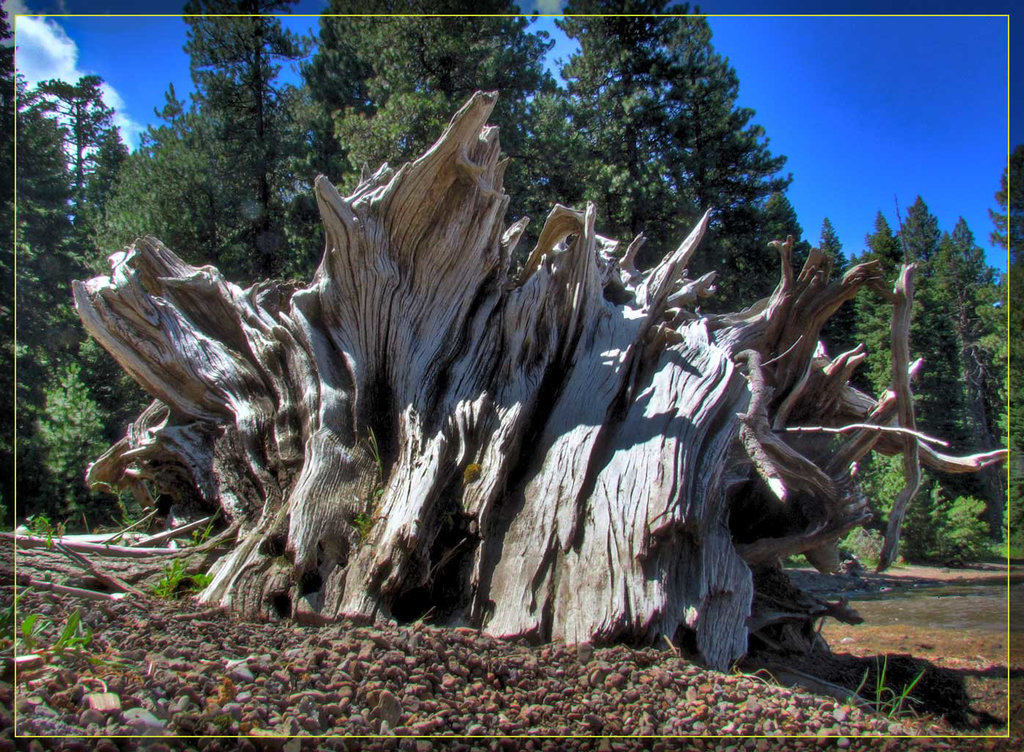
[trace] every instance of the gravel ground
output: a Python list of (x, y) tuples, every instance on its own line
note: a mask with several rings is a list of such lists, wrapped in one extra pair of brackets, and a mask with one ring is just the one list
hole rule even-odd
[[(87, 656), (54, 656), (40, 669), (19, 672), (16, 692), (12, 676), (0, 681), (0, 703), (14, 709), (18, 739), (14, 738), (10, 711), (0, 717), (0, 752), (5, 749), (274, 749), (355, 748), (425, 750), (443, 740), (405, 737), (445, 736), (444, 745), (453, 749), (590, 749), (679, 748), (679, 740), (599, 739), (592, 737), (806, 735), (824, 739), (786, 739), (787, 748), (961, 746), (967, 739), (903, 740), (858, 737), (905, 734), (950, 734), (952, 729), (937, 719), (895, 721), (825, 697), (776, 686), (758, 676), (707, 672), (666, 650), (525, 645), (497, 640), (468, 629), (337, 624), (324, 627), (245, 623), (187, 601), (122, 602), (85, 606), (66, 597), (27, 591), (19, 598), (19, 619), (36, 612), (56, 625), (41, 636), (48, 645), (76, 607), (94, 634)], [(703, 746), (761, 750), (782, 740), (704, 739)], [(300, 738), (308, 735), (387, 736), (383, 739), (314, 740)], [(1002, 748), (1005, 740), (972, 740), (973, 747)], [(700, 739), (689, 739), (685, 748), (702, 748)], [(162, 735), (160, 741), (133, 738)], [(544, 739), (567, 735), (590, 738)], [(103, 698), (116, 707), (103, 709)]]

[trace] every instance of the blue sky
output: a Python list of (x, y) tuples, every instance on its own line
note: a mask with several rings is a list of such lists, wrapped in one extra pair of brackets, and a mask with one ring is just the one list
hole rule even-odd
[[(1006, 158), (1008, 138), (1007, 25), (1005, 18), (717, 18), (710, 19), (716, 50), (729, 58), (740, 79), (739, 104), (756, 110), (754, 121), (765, 127), (772, 151), (788, 156), (785, 170), (795, 176), (789, 194), (808, 240), (816, 244), (823, 217), (831, 218), (848, 253), (859, 253), (880, 209), (895, 227), (897, 200), (903, 213), (920, 193), (946, 231), (963, 215), (994, 266), (1005, 269), (1005, 254), (987, 243), (991, 225), (988, 214)], [(182, 99), (192, 86), (184, 53), (185, 25), (179, 18), (62, 18), (18, 22), (18, 66), (30, 79), (55, 76), (72, 79), (84, 73), (97, 73), (109, 83), (107, 101), (118, 109), (121, 129), (132, 144), (164, 100), (164, 93), (171, 82)], [(181, 2), (139, 3), (66, 0), (59, 5), (49, 0), (3, 0), (10, 13), (177, 13)], [(888, 12), (929, 13), (958, 11), (922, 2), (871, 8), (871, 2), (844, 9), (842, 0), (828, 4), (778, 0), (777, 12), (797, 13)], [(707, 13), (765, 12), (739, 0), (700, 4)], [(541, 19), (536, 26), (551, 31), (557, 40), (549, 62), (572, 53), (572, 43), (560, 36), (551, 19)], [(1024, 143), (1024, 117), (1012, 113), (1011, 143)], [(321, 0), (300, 0), (296, 13), (316, 14), (326, 4)], [(297, 32), (315, 28), (316, 18), (292, 18), (286, 23)], [(970, 13), (1007, 13), (1008, 8), (973, 6)], [(555, 12), (556, 0), (540, 0), (540, 12)]]

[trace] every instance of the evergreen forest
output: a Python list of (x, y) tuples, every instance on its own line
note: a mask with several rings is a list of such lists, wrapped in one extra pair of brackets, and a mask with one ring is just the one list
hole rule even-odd
[[(394, 167), (418, 155), (437, 138), (454, 112), (478, 89), (501, 92), (491, 120), (500, 130), (510, 204), (507, 219), (533, 218), (520, 248), (529, 249), (552, 205), (596, 203), (600, 234), (626, 240), (645, 234), (639, 265), (647, 268), (669, 253), (709, 206), (717, 209), (692, 272), (719, 271), (719, 289), (704, 305), (709, 310), (735, 310), (769, 294), (778, 280), (778, 260), (767, 243), (792, 234), (798, 263), (815, 246), (827, 253), (837, 276), (861, 260), (879, 259), (892, 279), (906, 260), (918, 265), (911, 349), (925, 363), (914, 386), (919, 431), (946, 439), (958, 454), (1011, 446), (1011, 464), (970, 475), (946, 476), (928, 471), (907, 516), (901, 553), (907, 561), (965, 562), (1024, 546), (1024, 416), (1017, 416), (1024, 373), (1021, 337), (1024, 278), (1024, 191), (1009, 191), (1009, 179), (1024, 172), (1024, 145), (1013, 151), (1007, 171), (992, 176), (991, 227), (941, 226), (926, 204), (928, 185), (893, 226), (880, 211), (859, 247), (842, 247), (830, 221), (804, 231), (787, 196), (786, 157), (773, 151), (753, 111), (737, 105), (739, 79), (716, 48), (704, 17), (575, 16), (556, 23), (579, 46), (554, 77), (543, 64), (553, 42), (523, 17), (322, 17), (312, 39), (290, 33), (272, 14), (289, 13), (294, 0), (188, 0), (187, 14), (252, 13), (251, 17), (185, 19), (194, 92), (184, 98), (170, 86), (158, 119), (133, 153), (124, 145), (96, 75), (29, 86), (15, 74), (10, 21), (0, 19), (4, 161), (16, 180), (3, 185), (2, 316), (4, 393), (15, 396), (16, 409), (2, 411), (0, 501), (4, 524), (54, 525), (80, 531), (112, 528), (142, 515), (134, 500), (84, 486), (85, 466), (118, 439), (150, 400), (82, 329), (72, 304), (70, 281), (108, 272), (107, 257), (144, 234), (156, 236), (191, 265), (211, 264), (242, 286), (267, 278), (310, 280), (325, 244), (311, 186), (324, 173), (344, 194), (385, 161)], [(868, 357), (856, 374), (857, 385), (878, 394), (890, 386), (889, 308), (867, 287), (827, 325), (823, 345), (831, 357), (864, 343)], [(876, 555), (889, 508), (904, 483), (899, 458), (877, 457), (858, 470), (876, 516), (867, 529), (851, 532), (846, 545), (864, 559)], [(990, 241), (1009, 250), (1008, 276), (987, 265), (982, 245)], [(607, 0), (571, 0), (565, 13), (588, 14), (621, 9)], [(474, 13), (518, 13), (512, 0), (480, 0)], [(636, 13), (666, 12), (668, 0), (633, 0)], [(398, 7), (392, 0), (368, 0), (357, 11), (386, 13)], [(281, 69), (296, 63), (302, 74), (298, 85), (281, 83)], [(460, 12), (462, 2), (430, 2), (430, 12)], [(353, 12), (351, 0), (331, 0), (326, 13)]]

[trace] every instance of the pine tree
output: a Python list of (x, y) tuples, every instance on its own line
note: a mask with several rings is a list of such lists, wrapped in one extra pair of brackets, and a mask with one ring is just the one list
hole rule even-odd
[[(521, 17), (432, 17), (344, 18), (322, 16), (319, 49), (303, 72), (322, 124), (331, 112), (335, 146), (328, 152), (337, 172), (328, 176), (344, 190), (353, 188), (364, 165), (374, 172), (385, 160), (395, 166), (418, 155), (435, 140), (453, 114), (477, 90), (495, 90), (501, 94), (489, 120), (500, 129), (502, 150), (510, 159), (504, 182), (513, 187), (510, 217), (543, 211), (536, 224), (550, 209), (554, 196), (538, 199), (534, 190), (547, 176), (550, 166), (537, 160), (536, 135), (532, 129), (534, 97), (554, 89), (554, 80), (544, 71), (542, 58), (552, 45), (546, 37), (528, 32), (529, 21)], [(359, 10), (456, 13), (466, 10), (465, 2), (417, 4), (380, 2), (369, 5), (359, 4)], [(493, 14), (518, 13), (516, 6), (508, 0), (490, 0), (472, 5), (472, 13)], [(348, 0), (333, 0), (327, 12), (351, 12), (354, 4)], [(315, 141), (323, 142), (322, 125), (313, 129)]]
[[(8, 22), (6, 9), (0, 9), (0, 119), (0, 158), (3, 164), (0, 170), (4, 176), (0, 189), (0, 211), (5, 220), (0, 226), (0, 286), (0, 382), (0, 387), (7, 400), (12, 400), (16, 388), (14, 378), (14, 222), (14, 137), (16, 112), (15, 101), (15, 80), (13, 32)], [(0, 415), (0, 524), (5, 526), (13, 521), (14, 429), (14, 410), (5, 407)]]
[[(863, 288), (854, 299), (855, 341), (865, 344), (867, 359), (855, 377), (860, 384), (875, 394), (881, 394), (891, 384), (890, 329), (891, 309), (876, 292)], [(883, 214), (878, 212), (875, 222), (875, 231), (865, 238), (867, 249), (855, 262), (862, 262), (875, 259), (880, 261), (886, 279), (894, 281), (904, 257), (900, 243)]]
[(945, 292), (961, 356), (962, 380), (966, 390), (970, 416), (969, 422), (975, 445), (990, 448), (995, 445), (991, 429), (994, 386), (998, 381), (994, 372), (994, 354), (986, 346), (986, 338), (993, 330), (993, 317), (989, 314), (998, 301), (997, 271), (987, 265), (984, 254), (964, 220), (960, 218), (936, 262), (935, 276)]
[(217, 165), (211, 154), (216, 147), (212, 124), (195, 111), (187, 111), (171, 85), (165, 96), (165, 106), (156, 112), (164, 124), (149, 127), (141, 138), (140, 147), (125, 160), (108, 204), (101, 232), (101, 246), (111, 250), (123, 247), (144, 234), (153, 234), (192, 264), (219, 263), (229, 272), (233, 269), (227, 258), (221, 260), (221, 249), (227, 246), (231, 226), (230, 205), (238, 200), (229, 191), (218, 185)]
[(113, 123), (113, 110), (102, 101), (102, 79), (94, 75), (82, 76), (75, 84), (59, 80), (52, 80), (41, 83), (37, 88), (53, 116), (64, 132), (64, 147), (72, 178), (72, 210), (77, 228), (82, 232), (94, 218), (86, 216), (94, 209), (87, 186), (92, 185), (95, 173), (99, 170), (105, 174), (100, 180), (108, 185), (116, 172), (117, 160), (122, 160), (128, 150), (122, 146), (119, 150), (114, 144), (120, 144), (119, 134)]
[(917, 196), (914, 203), (908, 208), (906, 220), (901, 223), (900, 234), (906, 261), (917, 263), (920, 271), (927, 273), (929, 268), (928, 264), (937, 252), (940, 238), (937, 218), (931, 214), (921, 196)]
[[(936, 263), (925, 265), (929, 275), (919, 275), (922, 279), (915, 292), (915, 310), (912, 323), (911, 346), (914, 356), (924, 358), (924, 366), (914, 387), (918, 426), (925, 432), (959, 444), (965, 441), (968, 433), (965, 414), (966, 407), (961, 376), (963, 366), (950, 304), (950, 292), (941, 280), (934, 278)], [(938, 244), (937, 257), (949, 258), (953, 255), (950, 233), (943, 233)]]
[[(993, 336), (999, 329), (995, 308), (999, 295), (995, 270), (986, 264), (984, 254), (964, 220), (960, 218), (947, 242), (942, 243), (935, 261), (934, 278), (940, 294), (940, 302), (952, 323), (959, 369), (958, 379), (963, 407), (963, 445), (982, 451), (997, 448), (1001, 443), (996, 435), (1002, 409), (999, 400), (1003, 377), (998, 338)], [(1000, 469), (990, 468), (982, 472), (960, 480), (970, 495), (984, 499), (991, 533), (997, 537), (1002, 527), (1005, 495)]]
[[(1001, 380), (997, 353), (993, 352), (993, 306), (999, 296), (993, 271), (987, 265), (966, 224), (961, 220), (952, 233), (939, 234), (937, 219), (931, 214), (920, 196), (910, 208), (898, 236), (879, 212), (874, 233), (867, 238), (868, 251), (858, 261), (880, 259), (887, 279), (893, 280), (901, 263), (916, 263), (914, 311), (911, 332), (911, 356), (925, 361), (914, 387), (917, 426), (924, 432), (979, 451), (996, 448), (992, 427), (998, 419), (998, 386)], [(889, 387), (891, 380), (889, 346), (890, 309), (876, 293), (862, 290), (854, 303), (855, 337), (866, 345), (868, 356), (862, 377), (871, 391), (878, 393)], [(959, 498), (985, 498), (991, 532), (997, 535), (1002, 519), (1001, 491), (997, 470), (970, 476), (949, 476), (925, 473), (927, 482), (935, 484), (930, 504), (949, 505)], [(925, 516), (945, 514), (939, 506)], [(927, 503), (920, 493), (918, 504)]]
[(913, 356), (923, 358), (924, 364), (918, 383), (914, 386), (918, 425), (926, 432), (960, 444), (966, 439), (964, 393), (960, 382), (962, 366), (956, 336), (947, 302), (948, 293), (935, 277), (936, 259), (941, 247), (949, 242), (948, 233), (940, 234), (937, 218), (931, 214), (922, 198), (918, 196), (907, 212), (906, 220), (901, 225), (899, 238), (904, 255), (903, 261), (915, 263), (915, 297), (911, 333), (911, 349)]
[[(112, 110), (101, 101), (102, 79), (87, 75), (74, 84), (50, 80), (29, 91), (23, 80), (18, 80), (17, 240), (13, 245), (18, 260), (17, 401), (19, 508), (22, 515), (43, 511), (56, 515), (70, 512), (72, 507), (56, 505), (55, 499), (71, 499), (64, 494), (68, 469), (52, 459), (68, 452), (51, 444), (59, 432), (58, 425), (67, 419), (48, 415), (47, 399), (53, 403), (53, 392), (74, 367), (74, 379), (87, 393), (99, 383), (109, 391), (113, 384), (125, 387), (120, 393), (109, 393), (103, 405), (92, 399), (81, 403), (82, 410), (94, 410), (101, 427), (109, 416), (132, 401), (138, 387), (128, 384), (109, 355), (96, 351), (88, 369), (82, 371), (78, 363), (87, 339), (72, 305), (70, 282), (87, 277), (105, 255), (96, 248), (97, 225), (128, 153), (112, 120)], [(84, 463), (70, 491), (75, 500), (88, 498), (79, 494)]]
[(758, 244), (767, 247), (772, 241), (783, 240), (791, 236), (794, 240), (792, 255), (794, 267), (800, 270), (808, 257), (811, 247), (810, 243), (803, 238), (803, 231), (797, 217), (795, 209), (784, 193), (776, 191), (765, 202), (760, 223), (760, 238)]
[[(995, 194), (998, 210), (989, 209), (989, 214), (995, 226), (989, 238), (992, 244), (1008, 250), (1011, 264), (1017, 264), (1024, 259), (1024, 198), (1016, 183), (1024, 174), (1024, 143), (1015, 147), (1010, 157), (1008, 167), (1003, 171), (999, 191)], [(1014, 176), (1014, 190), (1011, 197), (1009, 191), (1010, 175)]]
[(92, 231), (97, 231), (122, 169), (129, 155), (128, 147), (122, 142), (118, 128), (111, 128), (101, 135), (95, 152), (93, 173), (86, 186), (85, 197), (92, 216)]
[(73, 242), (74, 230), (69, 214), (72, 192), (72, 177), (68, 171), (61, 128), (50, 115), (51, 108), (38, 92), (28, 89), (23, 79), (18, 79), (17, 143), (17, 221), (14, 249), (17, 259), (17, 330), (16, 334), (17, 382), (16, 386), (18, 443), (17, 466), (21, 516), (27, 515), (25, 498), (35, 503), (45, 499), (49, 481), (45, 460), (45, 447), (37, 435), (37, 421), (45, 402), (45, 388), (51, 374), (70, 363), (82, 331), (72, 308), (68, 281), (78, 271), (83, 271), (78, 249)]
[(246, 280), (268, 277), (282, 272), (288, 253), (283, 225), (284, 205), (294, 190), (294, 182), (287, 170), (291, 156), (285, 135), (288, 125), (289, 102), (295, 92), (275, 83), (282, 63), (300, 59), (306, 52), (300, 39), (284, 29), (278, 19), (266, 14), (286, 11), (296, 0), (191, 0), (186, 5), (186, 14), (236, 13), (252, 15), (233, 17), (185, 17), (188, 28), (185, 50), (189, 55), (197, 108), (211, 127), (213, 140), (205, 144), (204, 154), (213, 164), (217, 182), (227, 204), (220, 218), (236, 218), (227, 231), (220, 261), (228, 268), (222, 269)]
[[(853, 348), (857, 345), (855, 334), (855, 305), (852, 301), (847, 303), (829, 319), (822, 332), (822, 337), (829, 355), (834, 357)], [(843, 251), (841, 242), (830, 220), (827, 216), (823, 221), (820, 232), (819, 249), (832, 261), (832, 279), (840, 279), (851, 266)]]
[[(632, 15), (624, 17), (568, 17), (558, 25), (581, 46), (562, 72), (570, 98), (572, 126), (584, 139), (587, 149), (579, 175), (583, 196), (602, 207), (607, 234), (628, 238), (642, 231), (650, 238), (641, 261), (652, 261), (673, 248), (682, 229), (710, 207), (717, 211), (705, 249), (694, 261), (695, 274), (714, 268), (721, 273), (716, 305), (750, 302), (772, 289), (779, 264), (775, 253), (764, 246), (765, 201), (788, 186), (789, 178), (776, 176), (785, 160), (770, 153), (761, 127), (752, 124), (753, 110), (736, 106), (739, 82), (733, 68), (712, 48), (710, 27), (702, 17), (659, 17)], [(625, 7), (603, 0), (578, 0), (567, 7), (566, 12), (660, 14), (669, 9), (666, 0), (636, 0)]]
[[(915, 355), (923, 358), (925, 365), (916, 388), (918, 424), (923, 431), (982, 452), (999, 446), (993, 430), (999, 419), (998, 396), (1001, 373), (997, 353), (990, 348), (995, 320), (993, 307), (998, 299), (995, 271), (988, 266), (967, 225), (961, 218), (951, 233), (939, 234), (938, 223), (919, 196), (909, 211), (902, 235), (907, 254), (919, 267), (911, 343)], [(1004, 490), (995, 468), (967, 476), (939, 476), (944, 499), (970, 496), (985, 499), (992, 535), (1001, 534)]]
[(825, 217), (820, 231), (819, 248), (831, 261), (833, 269), (833, 276), (841, 276), (850, 267), (849, 262), (842, 250), (842, 244), (830, 219)]
[[(44, 369), (60, 360), (67, 344), (78, 335), (69, 335), (69, 329), (78, 326), (71, 307), (67, 284), (76, 272), (84, 271), (80, 256), (80, 248), (72, 241), (73, 229), (69, 216), (73, 183), (64, 158), (62, 131), (48, 114), (49, 107), (36, 91), (28, 91), (22, 79), (19, 83), (17, 199), (18, 309), (18, 346), (32, 353)], [(33, 374), (30, 382), (38, 384), (37, 374)]]
[(999, 191), (995, 194), (998, 210), (989, 210), (994, 226), (991, 236), (991, 243), (1007, 250), (1009, 260), (1006, 324), (1011, 335), (1008, 340), (1009, 354), (1005, 389), (1008, 407), (1004, 422), (1010, 450), (1008, 508), (1008, 520), (1011, 542), (1020, 547), (1024, 547), (1024, 408), (1024, 349), (1020, 334), (1024, 329), (1024, 178), (1024, 145), (1018, 145), (1011, 154), (1008, 167), (1003, 171)]
[(89, 491), (84, 482), (84, 474), (89, 462), (107, 445), (103, 432), (103, 415), (82, 379), (81, 367), (73, 361), (58, 372), (45, 391), (45, 406), (39, 421), (38, 432), (41, 443), (45, 448), (46, 467), (49, 472), (49, 499), (59, 500), (60, 506), (52, 510), (62, 516), (83, 516), (95, 520), (109, 517), (109, 503), (98, 500), (96, 495)]

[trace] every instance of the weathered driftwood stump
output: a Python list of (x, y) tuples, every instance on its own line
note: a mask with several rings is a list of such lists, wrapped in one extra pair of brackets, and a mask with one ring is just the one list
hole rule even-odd
[(816, 251), (795, 276), (788, 243), (778, 244), (783, 278), (771, 297), (733, 315), (700, 315), (694, 303), (712, 292), (712, 275), (689, 280), (685, 269), (708, 224), (707, 214), (678, 249), (646, 273), (632, 265), (641, 237), (625, 248), (595, 233), (595, 210), (554, 207), (524, 268), (512, 275), (509, 260), (527, 220), (503, 226), (506, 204), (496, 128), (484, 126), (496, 96), (477, 93), (428, 152), (396, 172), (385, 166), (345, 198), (322, 176), (315, 188), (328, 239), (322, 263), (307, 287), (267, 282), (242, 290), (212, 267), (190, 267), (155, 239), (146, 237), (111, 257), (112, 275), (73, 285), (76, 305), (86, 328), (155, 399), (122, 440), (89, 467), (90, 483), (132, 489), (147, 503), (158, 493), (205, 514), (218, 507), (238, 529), (237, 544), (217, 565), (203, 598), (251, 617), (430, 619), (478, 626), (495, 635), (585, 641), (677, 639), (720, 668), (746, 652), (748, 631), (824, 612), (822, 603), (764, 607), (755, 598), (755, 575), (787, 554), (801, 552), (825, 570), (836, 564), (835, 540), (869, 516), (852, 474), (858, 459), (874, 448), (952, 470), (970, 470), (999, 459), (997, 455), (958, 459), (935, 453), (910, 430), (906, 324), (911, 269), (895, 291), (894, 390), (877, 400), (848, 386), (848, 376), (863, 357), (859, 349), (829, 360), (817, 342), (826, 318), (865, 285), (881, 286), (880, 268), (868, 262), (829, 283), (829, 263)]

